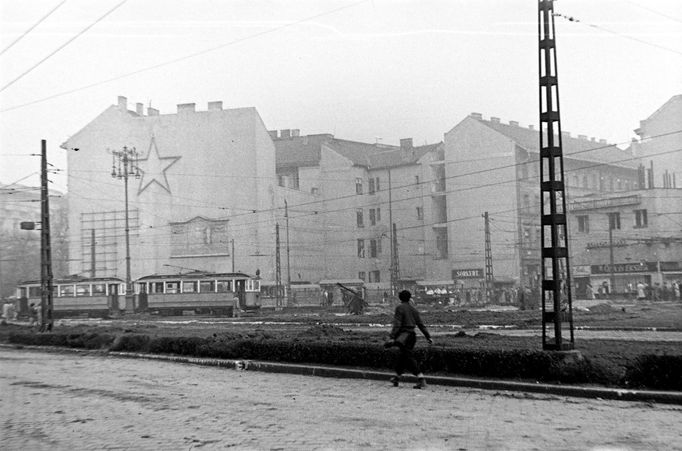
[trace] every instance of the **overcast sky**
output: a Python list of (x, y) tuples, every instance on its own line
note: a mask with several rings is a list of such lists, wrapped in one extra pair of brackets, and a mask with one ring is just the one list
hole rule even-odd
[[(298, 128), (302, 134), (331, 133), (342, 139), (398, 144), (400, 138), (413, 137), (416, 144), (436, 142), (471, 111), (527, 124), (538, 124), (537, 0), (274, 1), (160, 0), (0, 0), (0, 183), (10, 183), (34, 173), (20, 183), (38, 185), (39, 158), (26, 155), (40, 151), (40, 139), (47, 139), (50, 163), (66, 170), (65, 151), (58, 146), (122, 96), (128, 97), (130, 110), (137, 101), (172, 114), (178, 103), (197, 103), (197, 110), (205, 110), (208, 101), (223, 100), (225, 108), (255, 106), (269, 129)], [(575, 19), (556, 18), (558, 69), (563, 130), (601, 138), (625, 148), (638, 124), (674, 95), (682, 93), (682, 1), (562, 0), (555, 2), (555, 12)], [(54, 187), (65, 190), (65, 176), (53, 175)]]

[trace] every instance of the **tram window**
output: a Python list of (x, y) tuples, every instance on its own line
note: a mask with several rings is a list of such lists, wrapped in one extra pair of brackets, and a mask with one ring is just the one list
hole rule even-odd
[(200, 292), (214, 292), (215, 290), (215, 281), (201, 281), (200, 284)]
[(147, 283), (145, 282), (141, 282), (143, 283), (138, 283), (138, 293), (141, 294), (145, 294), (147, 291)]
[(164, 291), (164, 286), (163, 282), (151, 282), (150, 285), (150, 293), (163, 293)]
[(76, 291), (75, 289), (76, 296), (89, 296), (90, 294), (90, 285), (88, 284), (79, 284), (77, 285), (76, 286)]
[(179, 290), (180, 282), (176, 281), (172, 282), (166, 282), (165, 285), (165, 293), (170, 294), (175, 294), (179, 293)]
[(74, 294), (74, 286), (72, 285), (60, 285), (59, 288), (59, 296), (73, 296)]
[(217, 291), (220, 292), (231, 292), (233, 291), (232, 286), (232, 281), (228, 280), (219, 281), (217, 283)]
[(26, 296), (27, 288), (25, 287), (19, 287), (18, 290), (18, 297), (20, 298), (24, 298), (28, 296)]
[(260, 291), (260, 281), (258, 280), (247, 280), (246, 286), (246, 290), (249, 291)]
[(97, 283), (99, 284), (93, 284), (92, 287), (92, 294), (95, 295), (104, 295), (106, 292), (106, 285), (102, 283)]
[(195, 281), (183, 281), (182, 284), (182, 292), (185, 293), (193, 293), (197, 292), (197, 282)]
[(40, 297), (41, 295), (41, 287), (37, 286), (33, 287), (29, 287), (29, 297), (32, 298)]

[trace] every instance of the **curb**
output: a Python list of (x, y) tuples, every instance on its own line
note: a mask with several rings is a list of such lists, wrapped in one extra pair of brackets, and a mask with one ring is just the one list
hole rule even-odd
[[(239, 360), (191, 357), (172, 355), (151, 354), (43, 346), (38, 346), (11, 344), (0, 344), (0, 348), (11, 349), (21, 349), (50, 352), (67, 352), (124, 358), (165, 361), (177, 363), (228, 368), (240, 371), (257, 371), (315, 376), (319, 377), (352, 378), (383, 381), (387, 382), (393, 374), (388, 372), (347, 368), (247, 360)], [(682, 405), (682, 392), (672, 391), (657, 391), (575, 386), (511, 381), (503, 380), (440, 376), (427, 376), (427, 383), (433, 385), (473, 388), (487, 390), (497, 390), (538, 393), (573, 397), (672, 404)], [(403, 378), (407, 382), (417, 382), (416, 376), (407, 376)]]

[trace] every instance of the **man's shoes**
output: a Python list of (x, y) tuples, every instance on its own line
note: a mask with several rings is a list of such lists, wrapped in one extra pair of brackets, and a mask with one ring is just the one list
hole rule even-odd
[(424, 378), (419, 378), (417, 384), (412, 388), (417, 389), (421, 389), (426, 388), (427, 385)]
[(399, 385), (399, 377), (397, 376), (393, 376), (395, 377), (391, 377), (390, 381), (394, 387), (398, 387)]

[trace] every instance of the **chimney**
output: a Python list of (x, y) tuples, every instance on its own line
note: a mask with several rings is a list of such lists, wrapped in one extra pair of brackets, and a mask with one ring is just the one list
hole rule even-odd
[(478, 120), (482, 120), (483, 118), (481, 113), (472, 112), (470, 115), (470, 117), (471, 117)]
[(148, 107), (147, 112), (148, 116), (158, 116), (159, 114), (159, 110), (151, 107)]
[(578, 138), (582, 140), (586, 140), (587, 138), (587, 136), (585, 135), (578, 135)]
[(272, 140), (278, 139), (278, 130), (269, 130), (268, 132)]
[(144, 114), (144, 107), (142, 103), (136, 103), (136, 112), (139, 116), (143, 116)]
[(519, 122), (517, 121), (509, 121), (509, 125), (512, 126), (517, 127), (519, 126)]
[(535, 126), (533, 124), (529, 124), (528, 127), (529, 130), (535, 130)]
[(195, 103), (187, 103), (185, 104), (177, 104), (177, 112), (180, 113), (186, 113), (195, 112)]
[(591, 137), (590, 140), (592, 142), (596, 142), (596, 138), (595, 137)]
[(405, 139), (400, 139), (400, 146), (401, 150), (409, 150), (413, 148), (413, 138), (403, 138)]
[(493, 123), (500, 123), (500, 118), (498, 117), (491, 117), (490, 120)]
[(289, 129), (282, 129), (280, 132), (280, 137), (283, 139), (289, 139), (291, 136), (291, 130)]
[(294, 137), (299, 137), (300, 135), (300, 129), (292, 129), (291, 132), (291, 136)]
[(219, 111), (223, 109), (223, 102), (221, 101), (210, 101), (212, 102), (208, 102), (208, 110), (211, 111)]
[(607, 140), (605, 139), (599, 139), (599, 143), (602, 144), (607, 144)]
[(122, 110), (127, 110), (127, 98), (123, 96), (118, 96), (118, 108)]

